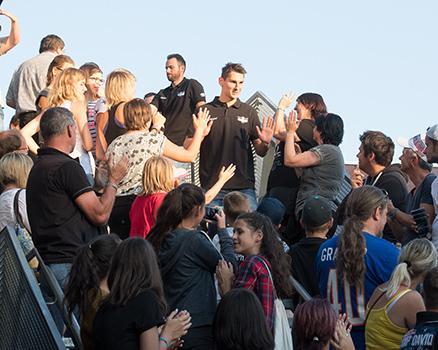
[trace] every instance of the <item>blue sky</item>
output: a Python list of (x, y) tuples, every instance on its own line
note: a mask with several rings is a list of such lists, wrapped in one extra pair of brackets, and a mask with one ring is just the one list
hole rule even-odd
[[(437, 94), (438, 70), (438, 1), (384, 1), (370, 0), (366, 2), (346, 1), (256, 1), (250, 2), (225, 0), (217, 2), (187, 0), (183, 2), (97, 1), (20, 1), (4, 0), (2, 7), (17, 15), (21, 24), (22, 38), (21, 44), (0, 59), (0, 89), (5, 96), (12, 73), (21, 62), (37, 54), (40, 39), (48, 33), (59, 34), (66, 41), (66, 52), (79, 65), (87, 61), (96, 61), (106, 73), (117, 67), (126, 67), (137, 76), (137, 96), (143, 96), (145, 92), (156, 91), (168, 85), (164, 70), (165, 57), (169, 53), (180, 52), (187, 61), (187, 76), (198, 79), (204, 86), (208, 101), (220, 92), (217, 79), (224, 64), (229, 61), (242, 62), (248, 72), (242, 97), (243, 101), (259, 89), (276, 104), (283, 93), (291, 90), (297, 93), (316, 92), (323, 96), (330, 111), (339, 114), (345, 121), (345, 135), (342, 147), (346, 161), (356, 161), (359, 134), (368, 129), (381, 130), (396, 140), (398, 136), (408, 137), (425, 131), (426, 127), (438, 122), (438, 113), (434, 107)], [(1, 16), (2, 35), (9, 31), (8, 21)], [(398, 147), (395, 158), (401, 154)], [(7, 119), (12, 111), (7, 110)]]

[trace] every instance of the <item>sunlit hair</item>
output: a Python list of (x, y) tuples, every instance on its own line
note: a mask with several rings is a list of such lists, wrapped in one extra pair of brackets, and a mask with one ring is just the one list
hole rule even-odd
[(229, 62), (222, 68), (221, 77), (225, 80), (231, 72), (234, 72), (245, 75), (247, 73), (244, 67), (239, 63), (235, 63)]
[(123, 68), (119, 68), (111, 72), (108, 76), (106, 80), (105, 89), (105, 94), (107, 103), (109, 107), (121, 102), (125, 102), (130, 100), (134, 97), (135, 93), (135, 88), (136, 80), (134, 75), (129, 71)]
[(379, 209), (382, 213), (387, 206), (388, 198), (379, 188), (372, 186), (363, 186), (352, 191), (347, 200), (343, 230), (339, 238), (336, 259), (336, 267), (339, 278), (345, 278), (351, 285), (355, 285), (359, 288), (363, 288), (363, 277), (365, 273), (365, 264), (364, 259), (366, 252), (366, 248), (365, 239), (362, 233), (364, 227), (364, 223), (373, 215), (376, 209)]
[(300, 102), (304, 107), (310, 111), (311, 117), (313, 119), (315, 119), (318, 115), (327, 113), (327, 108), (323, 99), (322, 96), (316, 93), (305, 93), (301, 95), (297, 98), (297, 102)]
[(53, 86), (50, 91), (48, 97), (49, 103), (49, 107), (56, 107), (62, 105), (66, 101), (74, 101), (83, 100), (85, 96), (78, 94), (76, 88), (76, 84), (82, 80), (86, 81), (85, 80), (85, 74), (81, 70), (74, 68), (67, 68), (57, 75), (54, 81)]
[(399, 263), (395, 268), (388, 283), (386, 290), (387, 299), (393, 297), (397, 292), (401, 285), (409, 287), (412, 279), (417, 277), (433, 268), (437, 266), (437, 253), (433, 243), (426, 239), (414, 239), (402, 248), (398, 259)]
[(86, 79), (89, 79), (93, 74), (100, 73), (102, 74), (103, 73), (99, 66), (96, 63), (92, 62), (86, 62), (88, 63), (84, 63), (79, 69), (83, 71), (86, 75)]
[(28, 177), (32, 167), (33, 167), (33, 162), (31, 158), (27, 155), (20, 152), (15, 151), (5, 154), (0, 160), (0, 183), (5, 186), (10, 185), (15, 185), (19, 188), (26, 188)]
[(173, 167), (171, 162), (167, 159), (163, 157), (159, 156), (154, 156), (145, 161), (142, 180), (143, 184), (143, 195), (148, 195), (162, 191), (163, 192), (167, 192), (171, 191), (174, 187), (173, 172)]
[(53, 59), (48, 68), (47, 77), (47, 86), (51, 86), (50, 85), (53, 81), (54, 77), (53, 70), (55, 69), (62, 70), (62, 67), (66, 64), (70, 64), (74, 67), (74, 61), (69, 56), (65, 55), (58, 55)]
[(150, 105), (146, 103), (146, 101), (140, 98), (136, 98), (131, 100), (125, 104), (123, 109), (124, 121), (125, 126), (127, 130), (140, 130), (149, 128), (150, 122), (152, 118), (152, 110)]
[(333, 336), (336, 328), (337, 316), (333, 308), (327, 300), (315, 298), (298, 305), (294, 313), (293, 324), (294, 338), (298, 350), (319, 350), (325, 347)]
[(238, 216), (244, 213), (250, 212), (250, 204), (247, 196), (241, 192), (237, 191), (233, 191), (226, 194), (223, 199), (224, 212), (229, 223), (234, 223)]

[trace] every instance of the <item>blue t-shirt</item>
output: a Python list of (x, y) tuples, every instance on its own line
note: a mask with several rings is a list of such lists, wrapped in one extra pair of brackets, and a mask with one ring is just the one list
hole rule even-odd
[(346, 313), (353, 326), (351, 335), (357, 350), (365, 349), (364, 323), (366, 310), (366, 306), (372, 294), (377, 286), (389, 280), (392, 272), (397, 264), (399, 254), (399, 250), (392, 244), (385, 240), (365, 232), (363, 234), (366, 245), (365, 264), (364, 287), (361, 291), (357, 286), (351, 286), (345, 279), (339, 280), (336, 268), (336, 263), (335, 259), (339, 236), (334, 236), (321, 245), (316, 258), (316, 266), (318, 277), (321, 296), (328, 299), (337, 313)]

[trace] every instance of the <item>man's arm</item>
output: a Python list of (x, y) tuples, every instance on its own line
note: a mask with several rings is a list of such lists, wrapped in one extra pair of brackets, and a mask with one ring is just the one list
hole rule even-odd
[(117, 187), (126, 174), (128, 169), (128, 159), (125, 155), (117, 164), (113, 165), (111, 157), (108, 161), (109, 165), (109, 180), (101, 197), (97, 197), (94, 191), (89, 191), (82, 194), (75, 199), (76, 203), (89, 220), (95, 225), (104, 225), (108, 220), (114, 204)]

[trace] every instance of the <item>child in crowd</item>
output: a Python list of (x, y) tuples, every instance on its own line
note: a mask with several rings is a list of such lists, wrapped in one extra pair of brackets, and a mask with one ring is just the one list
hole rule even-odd
[[(183, 311), (178, 314), (176, 310), (170, 314), (165, 325), (166, 304), (159, 270), (155, 253), (152, 247), (146, 240), (138, 238), (128, 238), (120, 244), (113, 257), (108, 276), (108, 285), (110, 292), (107, 299), (101, 305), (95, 317), (93, 325), (93, 339), (94, 349), (117, 350), (123, 349), (158, 350), (167, 349), (186, 333), (191, 324), (189, 314)], [(160, 332), (158, 328), (164, 325)]]
[(219, 285), (223, 295), (233, 288), (246, 288), (254, 291), (261, 302), (268, 325), (274, 331), (274, 292), (280, 299), (290, 297), (292, 293), (292, 285), (290, 279), (290, 267), (289, 256), (284, 253), (283, 247), (273, 226), (269, 218), (262, 214), (254, 212), (242, 214), (238, 217), (234, 224), (234, 229), (233, 240), (235, 252), (244, 255), (246, 259), (240, 264), (235, 277), (232, 266), (223, 261), (219, 262), (216, 273)]
[(293, 323), (293, 337), (295, 346), (295, 350), (328, 350), (330, 345), (336, 350), (356, 350), (350, 336), (351, 325), (347, 321), (345, 316), (337, 315), (330, 304), (326, 299), (321, 299), (315, 298), (300, 304), (295, 311)]
[(193, 325), (184, 339), (184, 349), (211, 349), (213, 345), (211, 325), (216, 308), (216, 292), (214, 282), (214, 275), (215, 269), (221, 259), (225, 259), (232, 264), (236, 263), (231, 239), (226, 232), (219, 231), (221, 248), (220, 252), (215, 248), (206, 234), (197, 229), (205, 214), (205, 197), (201, 188), (188, 183), (184, 183), (168, 193), (158, 211), (156, 224), (149, 233), (148, 238), (157, 252), (167, 301), (171, 308), (185, 308), (191, 313)]
[(84, 350), (93, 350), (92, 337), (92, 326), (97, 311), (101, 303), (109, 293), (109, 289), (107, 283), (108, 273), (112, 257), (121, 241), (117, 235), (110, 234), (99, 236), (93, 240), (88, 245), (84, 245), (78, 252), (70, 270), (69, 279), (65, 291), (65, 302), (67, 310), (70, 315), (77, 309), (80, 322), (80, 334)]
[[(306, 290), (312, 297), (318, 296), (320, 294), (315, 266), (315, 259), (320, 247), (326, 240), (326, 236), (333, 223), (332, 212), (330, 205), (326, 199), (316, 195), (309, 198), (304, 204), (302, 213), (301, 224), (304, 229), (306, 236), (297, 243), (291, 246), (289, 251), (292, 261), (292, 275)], [(297, 293), (294, 297), (294, 305), (297, 305), (301, 300)]]
[(254, 292), (244, 288), (236, 288), (224, 295), (217, 308), (213, 323), (213, 337), (215, 345), (215, 349), (226, 350), (233, 350), (237, 349), (244, 350), (273, 350), (275, 345), (273, 336), (267, 325), (262, 306)]
[[(153, 156), (146, 161), (144, 166), (142, 179), (143, 185), (143, 193), (135, 198), (129, 214), (131, 223), (130, 232), (131, 237), (136, 236), (145, 238), (151, 229), (155, 224), (158, 210), (163, 201), (166, 194), (178, 185), (180, 179), (184, 177), (187, 173), (183, 168), (175, 168), (169, 160), (160, 156)], [(207, 205), (213, 199), (223, 186), (234, 174), (235, 166), (231, 164), (228, 168), (222, 168), (217, 182), (205, 195)]]
[(289, 246), (284, 241), (280, 235), (280, 231), (285, 213), (286, 213), (286, 208), (281, 201), (276, 198), (272, 197), (264, 197), (259, 204), (256, 211), (267, 216), (273, 224), (278, 234), (278, 239), (282, 242), (284, 250), (287, 253), (289, 250)]
[(375, 350), (384, 348), (390, 350), (398, 350), (404, 334), (415, 326), (415, 317), (418, 312), (426, 311), (421, 295), (415, 290), (418, 285), (422, 283), (426, 273), (437, 265), (437, 252), (432, 242), (426, 239), (414, 239), (402, 248), (399, 258), (399, 263), (395, 268), (389, 281), (377, 287), (368, 303), (367, 312), (367, 316), (365, 325), (366, 347), (370, 350)]
[(418, 312), (416, 316), (416, 323), (415, 328), (409, 331), (403, 338), (400, 345), (400, 350), (438, 350), (438, 283), (438, 268), (435, 267), (426, 274), (423, 285), (424, 302), (425, 302), (426, 311)]
[(351, 334), (357, 350), (365, 350), (364, 324), (365, 320), (365, 307), (376, 287), (388, 280), (397, 263), (399, 251), (393, 244), (381, 238), (382, 232), (386, 222), (388, 197), (379, 187), (365, 186), (352, 191), (346, 203), (346, 218), (344, 222), (343, 230), (338, 236), (334, 236), (322, 244), (315, 260), (321, 296), (328, 299), (337, 313), (346, 313), (353, 327)]

